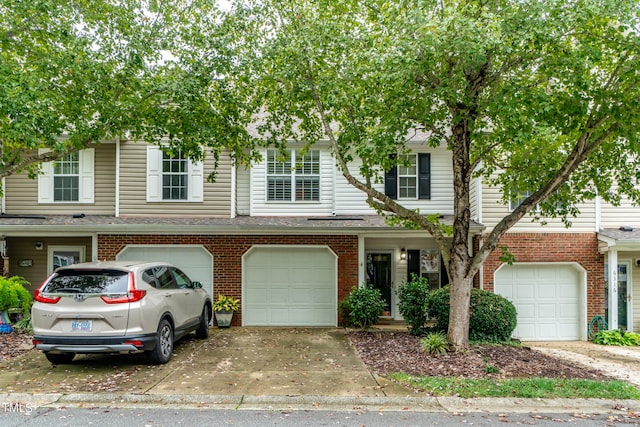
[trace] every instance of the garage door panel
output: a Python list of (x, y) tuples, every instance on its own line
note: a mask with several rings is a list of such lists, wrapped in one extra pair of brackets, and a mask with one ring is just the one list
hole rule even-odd
[[(326, 247), (284, 247), (273, 246), (254, 248), (243, 258), (244, 268), (244, 296), (243, 319), (245, 325), (266, 326), (335, 326), (337, 322), (337, 273), (335, 255)], [(254, 298), (258, 289), (266, 291), (258, 298)], [(259, 316), (253, 312), (261, 312)]]
[(580, 338), (580, 305), (582, 296), (581, 289), (581, 274), (570, 264), (551, 264), (518, 265), (504, 266), (496, 272), (494, 289), (496, 293), (504, 296), (513, 302), (516, 307), (518, 323), (513, 335), (524, 340), (576, 340)]

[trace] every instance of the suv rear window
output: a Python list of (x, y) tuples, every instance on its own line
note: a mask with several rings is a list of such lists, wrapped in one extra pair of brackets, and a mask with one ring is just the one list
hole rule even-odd
[(124, 293), (128, 291), (128, 273), (124, 271), (111, 269), (89, 270), (83, 270), (65, 269), (57, 272), (46, 285), (42, 292), (47, 293)]

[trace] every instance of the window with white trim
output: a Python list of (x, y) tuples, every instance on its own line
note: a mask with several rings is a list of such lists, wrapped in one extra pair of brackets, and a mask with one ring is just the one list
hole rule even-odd
[(307, 201), (320, 201), (320, 150), (310, 150), (303, 154), (296, 150), (290, 150), (283, 155), (278, 149), (267, 150), (267, 200), (292, 202)]
[[(42, 172), (38, 177), (38, 203), (94, 203), (94, 149), (90, 148), (77, 152), (70, 153), (53, 161), (42, 164)], [(48, 150), (40, 150), (41, 154)]]
[(187, 200), (188, 196), (188, 159), (186, 159), (180, 150), (177, 155), (173, 156), (163, 151), (162, 168), (162, 200)]
[(385, 172), (385, 194), (392, 199), (416, 200), (417, 199), (431, 199), (431, 158), (430, 153), (402, 154), (398, 159), (398, 165)]
[(173, 155), (164, 151), (156, 146), (147, 146), (147, 201), (152, 202), (203, 202), (203, 166), (201, 162), (194, 162), (179, 152)]

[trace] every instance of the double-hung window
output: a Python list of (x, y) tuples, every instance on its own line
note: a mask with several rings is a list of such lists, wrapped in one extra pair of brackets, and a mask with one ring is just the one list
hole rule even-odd
[(163, 151), (162, 166), (162, 200), (188, 200), (188, 159), (184, 157), (180, 150), (177, 155), (173, 156)]
[(92, 148), (67, 154), (53, 161), (42, 164), (42, 172), (38, 177), (38, 203), (94, 203), (94, 149)]
[(152, 202), (203, 202), (203, 167), (201, 162), (193, 162), (181, 152), (173, 153), (166, 152), (156, 146), (147, 146), (147, 201)]
[(392, 199), (408, 200), (427, 199), (431, 199), (431, 175), (430, 154), (427, 153), (401, 155), (398, 159), (398, 165), (385, 173), (385, 194)]
[(320, 201), (320, 150), (310, 150), (304, 154), (294, 149), (283, 154), (277, 150), (267, 150), (267, 200), (292, 202), (305, 201)]

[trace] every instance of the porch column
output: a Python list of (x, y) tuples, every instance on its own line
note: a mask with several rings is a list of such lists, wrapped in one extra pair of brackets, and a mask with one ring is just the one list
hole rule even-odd
[(362, 286), (362, 285), (366, 280), (365, 272), (366, 268), (365, 241), (365, 238), (362, 236), (358, 236), (358, 287)]
[(608, 309), (609, 317), (608, 322), (609, 330), (613, 330), (618, 329), (618, 259), (617, 250), (611, 247), (610, 247), (607, 253), (608, 263), (607, 281), (608, 283)]

